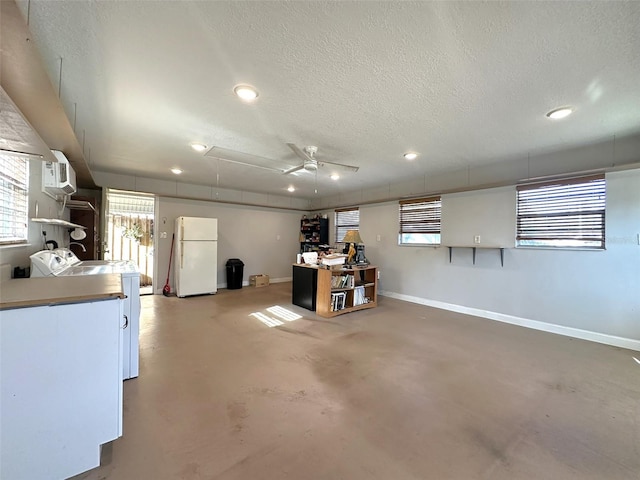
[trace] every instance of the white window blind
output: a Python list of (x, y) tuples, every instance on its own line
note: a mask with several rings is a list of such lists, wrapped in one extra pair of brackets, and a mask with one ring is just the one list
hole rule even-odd
[(359, 209), (357, 208), (351, 208), (339, 209), (335, 211), (335, 226), (336, 224), (335, 233), (336, 234), (335, 241), (340, 244), (348, 230), (359, 230)]
[(29, 178), (28, 163), (26, 159), (10, 155), (2, 154), (0, 158), (0, 195), (2, 199), (0, 210), (0, 244), (26, 243), (28, 236), (28, 182)]
[(131, 194), (110, 191), (107, 195), (108, 201), (108, 208), (109, 214), (118, 215), (138, 215), (150, 217), (153, 217), (154, 211), (154, 197), (141, 195)]
[(399, 225), (400, 229), (399, 234), (399, 240), (400, 244), (439, 244), (441, 236), (441, 196), (399, 201)]
[(605, 249), (605, 219), (606, 185), (604, 175), (598, 175), (517, 187), (517, 246), (573, 247)]

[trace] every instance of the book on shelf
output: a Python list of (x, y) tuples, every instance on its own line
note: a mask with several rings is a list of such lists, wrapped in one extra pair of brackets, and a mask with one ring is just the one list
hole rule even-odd
[(346, 255), (338, 254), (329, 254), (331, 255), (326, 255), (321, 258), (321, 260), (322, 264), (327, 265), (341, 265), (345, 263)]
[(340, 275), (332, 276), (331, 281), (331, 288), (353, 288), (355, 285), (355, 280), (354, 275)]
[(346, 300), (346, 292), (337, 292), (331, 294), (331, 311), (336, 311), (341, 310), (345, 308)]
[(365, 303), (368, 303), (368, 299), (365, 296), (365, 291), (364, 286), (356, 286), (354, 289), (354, 300), (353, 302), (354, 306), (361, 305)]

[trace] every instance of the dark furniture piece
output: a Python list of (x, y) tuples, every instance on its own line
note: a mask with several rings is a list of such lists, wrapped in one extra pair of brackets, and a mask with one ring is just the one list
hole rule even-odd
[(316, 310), (317, 283), (318, 269), (299, 265), (293, 265), (293, 276), (292, 299), (293, 304), (307, 309), (312, 311)]
[(314, 251), (319, 250), (319, 245), (327, 245), (329, 242), (329, 220), (326, 218), (319, 218), (303, 219), (301, 220), (300, 231), (300, 249), (301, 253), (309, 251)]

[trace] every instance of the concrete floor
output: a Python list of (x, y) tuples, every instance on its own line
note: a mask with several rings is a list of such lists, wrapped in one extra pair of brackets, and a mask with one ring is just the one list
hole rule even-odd
[[(141, 377), (124, 383), (124, 436), (103, 449), (103, 466), (75, 478), (82, 479), (216, 479), (223, 480), (246, 479), (386, 479), (506, 479), (640, 479), (640, 366), (631, 358), (639, 353), (380, 297), (379, 308), (325, 320), (291, 304), (291, 283), (221, 291), (217, 295), (183, 299), (159, 296), (142, 296)], [(271, 329), (250, 314), (277, 304), (304, 317)]]

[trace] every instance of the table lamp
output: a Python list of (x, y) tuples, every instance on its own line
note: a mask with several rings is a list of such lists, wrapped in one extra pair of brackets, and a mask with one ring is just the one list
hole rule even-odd
[(348, 252), (348, 256), (347, 263), (349, 264), (353, 264), (354, 257), (356, 254), (356, 248), (357, 244), (362, 244), (363, 242), (359, 234), (359, 230), (348, 230), (345, 235), (342, 241), (346, 244), (346, 242), (350, 244)]

